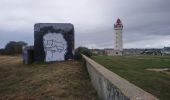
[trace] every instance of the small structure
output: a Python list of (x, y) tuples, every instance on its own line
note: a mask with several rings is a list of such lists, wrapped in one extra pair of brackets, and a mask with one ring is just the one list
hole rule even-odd
[(115, 33), (114, 44), (115, 44), (114, 49), (114, 55), (123, 55), (123, 44), (122, 35), (123, 25), (120, 19), (117, 19), (116, 25), (115, 23), (114, 25), (114, 29)]
[(108, 56), (112, 56), (114, 51), (114, 49), (110, 48), (105, 48), (104, 50), (104, 54)]
[(34, 57), (35, 61), (51, 62), (56, 61), (63, 61), (73, 59), (74, 47), (74, 27), (72, 24), (68, 23), (38, 23), (34, 25)]
[(34, 47), (32, 46), (23, 46), (23, 51), (22, 49), (23, 54), (22, 52), (23, 59), (23, 63), (26, 64), (30, 64), (34, 62)]
[(102, 49), (91, 49), (92, 53), (98, 55), (103, 55), (104, 54), (104, 50)]
[(135, 48), (132, 48), (128, 49), (124, 49), (123, 52), (124, 55), (141, 55), (144, 51), (146, 49)]

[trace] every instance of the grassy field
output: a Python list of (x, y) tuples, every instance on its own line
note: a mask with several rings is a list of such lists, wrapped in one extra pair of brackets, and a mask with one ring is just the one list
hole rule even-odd
[(154, 95), (160, 99), (163, 100), (170, 100), (170, 74), (168, 74), (161, 72), (157, 72), (145, 70), (145, 69), (150, 68), (170, 68), (170, 56), (130, 56), (116, 56), (112, 57), (106, 56), (93, 56), (92, 58), (96, 61), (103, 65), (110, 70), (116, 73), (129, 81), (134, 84), (140, 87), (146, 91)]
[(72, 61), (63, 62), (59, 62), (48, 64), (41, 63), (41, 64), (25, 65), (22, 64), (21, 57), (17, 56), (0, 56), (0, 100), (95, 100), (97, 99), (97, 95), (90, 82), (88, 75), (86, 71), (80, 62)]

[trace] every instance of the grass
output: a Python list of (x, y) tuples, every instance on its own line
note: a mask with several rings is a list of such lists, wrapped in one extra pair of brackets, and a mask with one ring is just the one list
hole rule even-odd
[(170, 74), (165, 74), (167, 73), (148, 71), (144, 69), (151, 68), (170, 68), (170, 56), (105, 56), (99, 55), (101, 56), (93, 56), (92, 58), (96, 61), (104, 66), (108, 69), (121, 76), (129, 81), (134, 84), (140, 87), (146, 91), (152, 94), (162, 100), (169, 100), (170, 98)]
[(97, 94), (95, 90), (93, 88), (90, 82), (90, 80), (86, 71), (81, 62), (74, 61), (58, 62), (48, 64), (42, 63), (37, 63), (30, 65), (23, 65), (22, 62), (21, 57), (17, 56), (0, 56), (0, 100), (25, 100), (29, 99), (34, 100), (97, 100)]

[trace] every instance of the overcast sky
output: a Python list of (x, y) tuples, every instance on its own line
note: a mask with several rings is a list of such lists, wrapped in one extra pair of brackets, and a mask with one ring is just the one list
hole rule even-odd
[(161, 48), (165, 46), (170, 46), (170, 0), (0, 0), (0, 48), (4, 47), (7, 42), (12, 41), (24, 41), (30, 44), (28, 45), (33, 45), (34, 37), (34, 32), (33, 27), (35, 23), (70, 23), (74, 24), (75, 28), (75, 41), (76, 47), (81, 46), (86, 46), (90, 48), (114, 48), (114, 42), (113, 37), (114, 32), (113, 28), (114, 24), (119, 17), (122, 21), (124, 26), (123, 35), (124, 48)]

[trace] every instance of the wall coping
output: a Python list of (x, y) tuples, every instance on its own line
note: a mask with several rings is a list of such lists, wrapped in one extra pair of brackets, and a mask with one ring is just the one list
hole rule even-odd
[(113, 72), (107, 69), (101, 65), (97, 63), (91, 59), (87, 57), (84, 55), (82, 55), (86, 62), (87, 62), (99, 73), (109, 81), (120, 90), (123, 94), (129, 98), (131, 99), (129, 100), (160, 100), (151, 94), (136, 86), (125, 79), (121, 77)]

